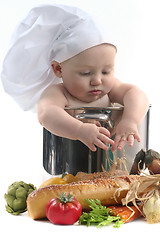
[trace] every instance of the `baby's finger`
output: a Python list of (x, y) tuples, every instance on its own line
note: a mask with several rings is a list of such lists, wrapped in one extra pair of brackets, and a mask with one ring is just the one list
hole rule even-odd
[(109, 147), (103, 142), (99, 139), (98, 138), (95, 142), (95, 145), (100, 148), (106, 150), (108, 150)]
[(130, 134), (128, 137), (129, 146), (132, 147), (134, 143), (134, 139), (135, 139), (133, 134)]
[(90, 145), (87, 145), (90, 150), (94, 152), (97, 150), (97, 149), (94, 144)]
[(119, 142), (118, 146), (118, 150), (122, 150), (125, 145), (127, 141), (126, 137), (124, 136), (123, 135)]
[(112, 146), (111, 150), (113, 153), (116, 149), (118, 145), (121, 138), (121, 136), (120, 135), (116, 135), (116, 136), (114, 140), (114, 144)]
[(114, 141), (106, 136), (104, 135), (100, 135), (98, 138), (99, 140), (105, 144), (107, 144), (107, 143), (111, 145), (115, 144), (114, 143)]
[(101, 125), (99, 121), (96, 121), (95, 123), (97, 127), (101, 127)]
[(99, 132), (107, 136), (108, 137), (110, 137), (110, 131), (107, 129), (103, 127), (99, 127)]
[(139, 142), (141, 142), (141, 139), (138, 133), (137, 132), (134, 136), (134, 140), (135, 139)]

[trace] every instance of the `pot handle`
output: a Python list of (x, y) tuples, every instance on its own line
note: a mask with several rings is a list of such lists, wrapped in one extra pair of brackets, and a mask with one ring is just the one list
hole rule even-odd
[(104, 122), (107, 126), (108, 127), (111, 129), (113, 129), (115, 125), (114, 120), (111, 119), (110, 114), (111, 116), (110, 112), (103, 113), (99, 113), (92, 111), (85, 111), (79, 114), (75, 115), (75, 119), (76, 118), (80, 120), (85, 120), (83, 119), (92, 120), (96, 120), (102, 122)]

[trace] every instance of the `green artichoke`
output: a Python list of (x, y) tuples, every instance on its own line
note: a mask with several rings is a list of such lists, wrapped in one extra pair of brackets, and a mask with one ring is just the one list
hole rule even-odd
[(7, 192), (4, 196), (5, 199), (7, 203), (6, 207), (6, 211), (14, 215), (17, 215), (26, 211), (27, 211), (27, 206), (26, 201), (28, 196), (32, 191), (36, 190), (36, 187), (32, 184), (26, 184), (25, 182), (21, 181), (17, 182), (15, 182), (8, 187), (8, 191)]

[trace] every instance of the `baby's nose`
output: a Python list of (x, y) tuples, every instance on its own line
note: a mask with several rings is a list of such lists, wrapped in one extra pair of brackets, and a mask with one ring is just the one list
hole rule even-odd
[(102, 84), (102, 80), (100, 75), (96, 75), (94, 76), (93, 76), (91, 80), (91, 84), (92, 86), (96, 86)]

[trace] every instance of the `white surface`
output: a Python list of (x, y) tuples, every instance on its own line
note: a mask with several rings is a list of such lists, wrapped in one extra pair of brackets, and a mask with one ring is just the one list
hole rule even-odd
[(40, 221), (35, 221), (29, 218), (27, 214), (24, 214), (20, 216), (13, 216), (8, 214), (4, 212), (1, 218), (3, 217), (3, 227), (1, 230), (0, 236), (4, 236), (11, 237), (16, 236), (15, 240), (16, 239), (55, 239), (55, 237), (60, 240), (64, 239), (68, 239), (74, 237), (77, 239), (81, 239), (82, 238), (87, 239), (89, 235), (93, 239), (107, 239), (110, 235), (111, 239), (146, 239), (150, 239), (154, 236), (159, 236), (159, 224), (152, 225), (148, 223), (141, 219), (135, 221), (127, 224), (122, 225), (120, 228), (113, 228), (113, 226), (106, 226), (99, 228), (95, 226), (91, 226), (89, 227), (77, 225), (67, 226), (63, 226), (55, 225), (46, 220)]
[[(96, 227), (70, 226), (56, 226), (45, 221), (34, 221), (25, 214), (21, 216), (13, 216), (7, 213), (4, 208), (5, 202), (3, 197), (9, 185), (15, 181), (23, 180), (28, 183), (30, 182), (34, 184), (38, 187), (46, 177), (46, 173), (42, 169), (42, 129), (37, 120), (36, 115), (30, 112), (23, 112), (8, 95), (3, 92), (3, 89), (0, 84), (0, 221), (1, 225), (0, 236), (15, 236), (15, 239), (34, 239), (38, 233), (38, 238), (43, 239), (46, 237), (54, 239), (56, 233), (59, 239), (71, 236), (86, 237), (86, 234), (92, 234), (92, 239), (106, 238), (112, 233), (112, 239), (124, 239), (124, 234), (127, 239), (133, 236), (136, 239), (149, 239), (154, 236), (159, 236), (159, 232), (160, 224), (149, 225), (145, 221), (139, 220), (125, 225), (118, 229), (110, 227), (105, 227), (98, 229)], [(119, 1), (115, 0), (110, 1), (104, 0), (99, 1), (95, 0), (81, 0), (59, 1), (56, 2), (67, 3), (74, 3), (87, 9), (91, 9), (90, 4), (92, 3), (93, 10), (98, 12), (107, 17), (112, 19), (113, 26), (116, 27), (119, 40), (119, 48), (117, 58), (117, 65), (116, 74), (122, 81), (134, 83), (145, 90), (148, 96), (152, 105), (150, 127), (150, 147), (160, 152), (159, 141), (159, 124), (160, 120), (159, 105), (159, 84), (160, 74), (159, 67), (160, 45), (160, 36), (158, 33), (160, 20), (158, 0), (123, 0)], [(6, 0), (1, 3), (0, 14), (0, 27), (1, 31), (0, 44), (0, 66), (3, 58), (8, 47), (10, 36), (17, 23), (26, 13), (30, 8), (39, 3), (54, 2), (54, 1), (46, 1), (30, 0), (26, 1), (10, 0)], [(105, 13), (110, 9), (108, 15)]]

